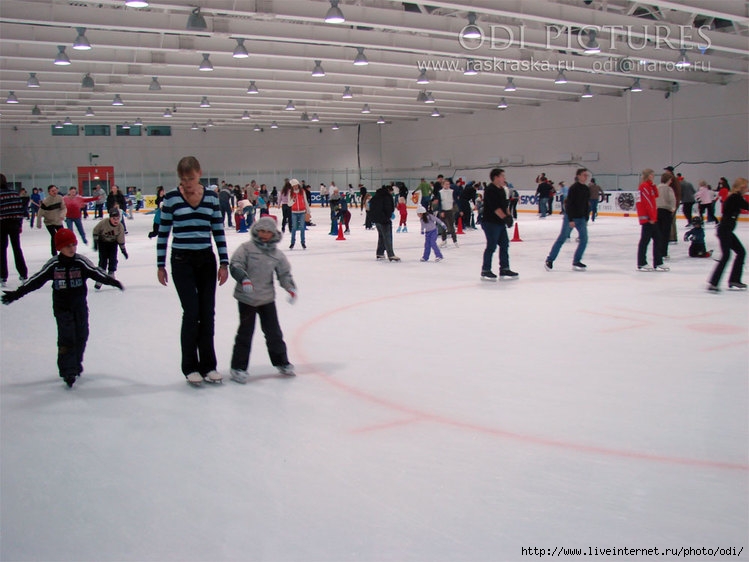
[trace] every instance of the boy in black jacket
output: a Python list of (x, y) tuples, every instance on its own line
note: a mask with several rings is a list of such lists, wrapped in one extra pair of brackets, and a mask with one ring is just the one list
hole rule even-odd
[(83, 370), (83, 357), (89, 333), (86, 279), (91, 278), (98, 282), (124, 289), (121, 283), (93, 265), (87, 258), (76, 253), (77, 239), (71, 230), (62, 227), (55, 235), (55, 246), (59, 254), (48, 261), (39, 272), (35, 274), (15, 291), (5, 291), (1, 299), (3, 304), (8, 304), (41, 287), (48, 281), (53, 281), (53, 309), (58, 329), (58, 366), (60, 377), (63, 378), (68, 387), (72, 387), (76, 379)]

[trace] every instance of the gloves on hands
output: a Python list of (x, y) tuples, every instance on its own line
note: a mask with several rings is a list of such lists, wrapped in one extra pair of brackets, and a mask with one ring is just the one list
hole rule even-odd
[(508, 228), (512, 227), (514, 223), (513, 218), (511, 215), (507, 214), (504, 218), (503, 220), (505, 224)]
[(121, 252), (126, 260), (130, 257), (129, 256), (125, 246), (120, 246), (120, 248)]
[(254, 291), (254, 287), (251, 280), (247, 278), (245, 278), (242, 282), (242, 289), (244, 293), (249, 294), (253, 292)]
[(298, 293), (296, 289), (292, 290), (287, 290), (289, 297), (288, 295), (287, 300), (291, 305), (295, 304), (298, 296)]
[(3, 304), (7, 305), (13, 302), (19, 298), (18, 291), (3, 291), (3, 295), (0, 298)]

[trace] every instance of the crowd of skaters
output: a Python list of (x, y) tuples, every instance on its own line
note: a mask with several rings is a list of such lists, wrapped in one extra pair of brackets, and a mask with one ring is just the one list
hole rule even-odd
[[(275, 309), (274, 274), (294, 302), (298, 293), (286, 258), (277, 246), (287, 226), (292, 234), (289, 249), (294, 249), (298, 235), (302, 249), (306, 249), (305, 229), (311, 224), (311, 186), (294, 178), (285, 180), (281, 191), (252, 181), (242, 188), (229, 184), (202, 186), (200, 165), (194, 157), (183, 157), (178, 166), (179, 186), (168, 192), (158, 187), (153, 229), (147, 236), (157, 238), (157, 279), (163, 285), (168, 285), (167, 247), (171, 237), (171, 276), (183, 309), (181, 336), (182, 371), (190, 385), (221, 381), (212, 344), (216, 286), (233, 277), (240, 318), (231, 365), (231, 378), (242, 384), (248, 380), (247, 366), (256, 317), (260, 318), (271, 360), (282, 375), (293, 375)], [(95, 290), (106, 284), (124, 289), (115, 276), (119, 252), (127, 260), (125, 217), (129, 206), (128, 198), (114, 184), (104, 199), (98, 185), (91, 197), (80, 196), (74, 186), (63, 196), (56, 185), (50, 185), (43, 199), (36, 187), (28, 198), (12, 189), (0, 173), (1, 281), (5, 288), (8, 276), (7, 246), (11, 246), (21, 286), (3, 293), (2, 302), (7, 305), (52, 280), (53, 286), (53, 310), (58, 326), (58, 364), (60, 375), (70, 388), (83, 370), (83, 356), (89, 332), (85, 280), (95, 279)], [(456, 228), (482, 228), (486, 239), (480, 274), (481, 280), (516, 279), (520, 276), (510, 266), (508, 232), (517, 216), (516, 201), (520, 196), (499, 167), (489, 173), (489, 182), (466, 182), (440, 176), (432, 183), (423, 178), (413, 193), (402, 183), (384, 184), (372, 194), (360, 183), (359, 202), (351, 184), (343, 194), (332, 181), (326, 188), (320, 204), (330, 209), (331, 235), (350, 228), (350, 204), (366, 214), (365, 227), (377, 229), (376, 260), (399, 261), (393, 247), (393, 220), (399, 220), (397, 233), (407, 233), (407, 198), (417, 205), (417, 216), (425, 247), (420, 261), (442, 261), (448, 236), (457, 248)], [(742, 277), (746, 251), (734, 232), (740, 213), (749, 211), (747, 179), (738, 177), (731, 185), (722, 177), (715, 191), (703, 180), (698, 191), (669, 165), (658, 175), (653, 169), (642, 170), (636, 205), (641, 234), (637, 249), (637, 271), (668, 271), (668, 242), (674, 236), (677, 209), (681, 207), (690, 229), (685, 235), (691, 257), (710, 257), (704, 245), (703, 216), (716, 223), (721, 255), (706, 288), (718, 293), (720, 280), (732, 254), (736, 256), (727, 280), (729, 289), (747, 289)], [(572, 262), (573, 270), (586, 271), (582, 258), (588, 242), (587, 224), (597, 218), (594, 204), (602, 193), (586, 168), (578, 168), (569, 188), (559, 181), (562, 220), (560, 232), (543, 264), (549, 272), (573, 229), (579, 234)], [(26, 219), (32, 229), (36, 220), (42, 222), (50, 233), (52, 258), (30, 278), (19, 239)], [(95, 203), (93, 249), (99, 252), (98, 267), (77, 252), (76, 228), (84, 245), (88, 242), (81, 215), (89, 203)], [(225, 224), (232, 226), (232, 219), (250, 230), (250, 240), (242, 244), (230, 264), (225, 235)], [(539, 217), (549, 216), (556, 187), (544, 174), (538, 175)], [(268, 216), (273, 207), (281, 209), (282, 220)], [(499, 267), (497, 276), (492, 267), (497, 249)], [(142, 207), (143, 197), (139, 189), (135, 209)], [(652, 267), (647, 261), (647, 251), (652, 242)], [(713, 207), (720, 200), (720, 221)], [(220, 253), (217, 264), (213, 243)]]

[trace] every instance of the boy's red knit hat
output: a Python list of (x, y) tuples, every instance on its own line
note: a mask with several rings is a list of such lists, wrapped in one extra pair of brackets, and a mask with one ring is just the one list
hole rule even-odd
[(65, 247), (71, 244), (78, 244), (77, 239), (75, 235), (72, 230), (66, 228), (62, 228), (56, 232), (54, 239), (56, 251), (61, 251)]

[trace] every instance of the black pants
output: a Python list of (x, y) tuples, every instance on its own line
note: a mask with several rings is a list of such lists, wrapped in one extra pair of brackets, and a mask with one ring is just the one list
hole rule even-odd
[(647, 248), (652, 238), (653, 241), (653, 265), (656, 267), (662, 264), (660, 233), (657, 223), (653, 224), (649, 223), (641, 224), (641, 236), (638, 247), (637, 263), (638, 267), (647, 265)]
[(661, 257), (668, 256), (668, 246), (669, 242), (673, 217), (673, 214), (667, 209), (657, 208), (657, 215), (658, 219), (656, 225), (659, 229), (660, 241), (660, 253)]
[(719, 228), (718, 233), (722, 255), (711, 277), (710, 282), (712, 285), (717, 286), (729, 259), (731, 250), (737, 254), (729, 277), (729, 282), (741, 282), (746, 252), (739, 240), (732, 231), (721, 232)]
[(687, 226), (691, 226), (692, 215), (692, 211), (694, 203), (692, 202), (682, 202), (682, 210), (687, 222)]
[(56, 248), (54, 239), (56, 232), (62, 228), (62, 225), (46, 225), (46, 229), (47, 229), (50, 235), (51, 239), (51, 252), (52, 256), (56, 256), (58, 252)]
[(282, 232), (285, 232), (285, 228), (288, 226), (289, 230), (291, 230), (291, 207), (286, 204), (282, 204)]
[(98, 246), (99, 258), (98, 267), (110, 274), (116, 272), (118, 263), (118, 256), (117, 254), (118, 246), (117, 242), (98, 241)]
[(220, 209), (222, 217), (222, 222), (224, 222), (228, 219), (228, 227), (233, 227), (232, 220), (232, 212), (230, 204), (220, 204)]
[(239, 316), (240, 321), (236, 336), (231, 359), (231, 368), (246, 371), (249, 364), (253, 336), (255, 328), (256, 316), (259, 316), (261, 327), (265, 337), (268, 353), (273, 366), (281, 366), (289, 364), (286, 345), (283, 339), (283, 335), (278, 320), (275, 302), (255, 307), (238, 301)]
[(374, 223), (378, 233), (378, 242), (376, 252), (376, 256), (383, 256), (387, 253), (387, 257), (394, 257), (394, 253), (392, 241), (392, 223), (388, 221), (384, 223)]
[(7, 280), (8, 276), (8, 267), (7, 252), (9, 244), (12, 248), (14, 259), (16, 269), (20, 277), (25, 278), (28, 276), (27, 266), (24, 258), (20, 242), (20, 235), (22, 219), (5, 219), (0, 221), (0, 279)]
[(216, 369), (217, 362), (214, 346), (215, 295), (217, 282), (217, 269), (215, 256), (210, 249), (197, 251), (173, 249), (171, 257), (172, 276), (183, 310), (180, 340), (182, 353), (181, 367), (184, 376), (196, 371), (205, 376), (208, 372)]
[(57, 343), (58, 347), (58, 370), (61, 377), (80, 374), (83, 370), (83, 359), (89, 333), (88, 308), (84, 301), (83, 304), (71, 309), (54, 308), (54, 315), (57, 323), (58, 335)]

